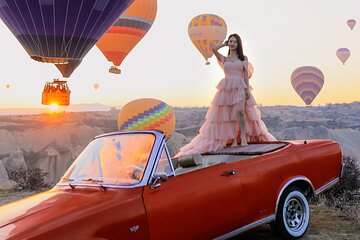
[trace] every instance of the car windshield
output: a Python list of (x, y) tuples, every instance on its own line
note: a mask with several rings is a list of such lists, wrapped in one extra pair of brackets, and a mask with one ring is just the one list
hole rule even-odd
[(65, 174), (60, 183), (66, 183), (73, 184), (80, 183), (103, 184), (130, 185), (139, 183), (141, 180), (155, 141), (155, 136), (150, 133), (133, 133), (129, 134), (112, 135), (98, 138), (92, 141), (77, 158)]

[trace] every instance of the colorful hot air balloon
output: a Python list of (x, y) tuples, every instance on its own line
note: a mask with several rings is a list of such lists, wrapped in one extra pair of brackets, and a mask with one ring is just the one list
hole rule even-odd
[(208, 60), (213, 54), (211, 47), (220, 43), (224, 41), (226, 37), (227, 31), (227, 26), (224, 20), (220, 17), (216, 15), (212, 14), (203, 14), (195, 17), (190, 21), (188, 28), (188, 33), (191, 40), (195, 46), (204, 57), (207, 65), (210, 64)]
[(99, 84), (98, 83), (94, 83), (93, 86), (94, 90), (97, 90), (99, 88)]
[(307, 105), (310, 105), (322, 88), (324, 83), (324, 76), (322, 72), (318, 68), (311, 66), (301, 66), (303, 67), (296, 68), (293, 72), (291, 76), (291, 82), (293, 87), (297, 93)]
[(156, 99), (148, 98), (142, 98), (130, 102), (125, 105), (121, 110), (118, 115), (118, 124), (119, 130), (159, 130), (165, 133), (165, 136), (168, 138), (173, 133), (175, 126), (176, 121), (174, 112), (171, 106), (162, 101)]
[(102, 35), (128, 7), (134, 0), (0, 0), (0, 17), (5, 24), (18, 40), (32, 59), (42, 62), (55, 64), (64, 77), (69, 77), (79, 64), (83, 58)]
[(7, 89), (10, 88), (10, 84), (6, 84), (5, 86)]
[(336, 53), (337, 56), (343, 64), (344, 65), (347, 60), (350, 56), (350, 50), (347, 48), (339, 48)]
[(356, 20), (352, 19), (349, 19), (347, 22), (347, 24), (352, 31), (353, 29), (354, 28), (356, 24)]
[(112, 62), (114, 66), (109, 69), (110, 73), (120, 74), (120, 69), (118, 68), (129, 53), (147, 33), (151, 27), (155, 19), (157, 11), (157, 0), (136, 0), (120, 17), (107, 31), (99, 40), (96, 44), (97, 46), (107, 59), (108, 61)]

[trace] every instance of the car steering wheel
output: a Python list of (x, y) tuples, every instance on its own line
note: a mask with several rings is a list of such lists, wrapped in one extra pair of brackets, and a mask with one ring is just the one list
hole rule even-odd
[(126, 168), (126, 173), (127, 173), (129, 178), (132, 179), (140, 181), (142, 177), (142, 172), (143, 174), (144, 169), (136, 165), (128, 165)]

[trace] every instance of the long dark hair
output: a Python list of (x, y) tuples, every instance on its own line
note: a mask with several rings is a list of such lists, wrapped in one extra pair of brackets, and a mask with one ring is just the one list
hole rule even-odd
[[(242, 43), (240, 36), (238, 34), (234, 33), (229, 36), (227, 41), (230, 41), (228, 40), (232, 37), (235, 37), (237, 41), (237, 47), (236, 51), (238, 55), (238, 58), (242, 61), (246, 60), (245, 59), (245, 55), (244, 57)], [(228, 55), (230, 54), (230, 50), (229, 48)]]

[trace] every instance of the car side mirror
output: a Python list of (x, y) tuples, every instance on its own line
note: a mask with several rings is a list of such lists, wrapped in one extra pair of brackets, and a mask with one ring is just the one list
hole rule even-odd
[(161, 182), (163, 181), (167, 181), (168, 179), (168, 177), (166, 173), (162, 173), (163, 172), (159, 173), (155, 173), (152, 178), (152, 184), (150, 188), (150, 189), (154, 189), (159, 187), (161, 186)]

